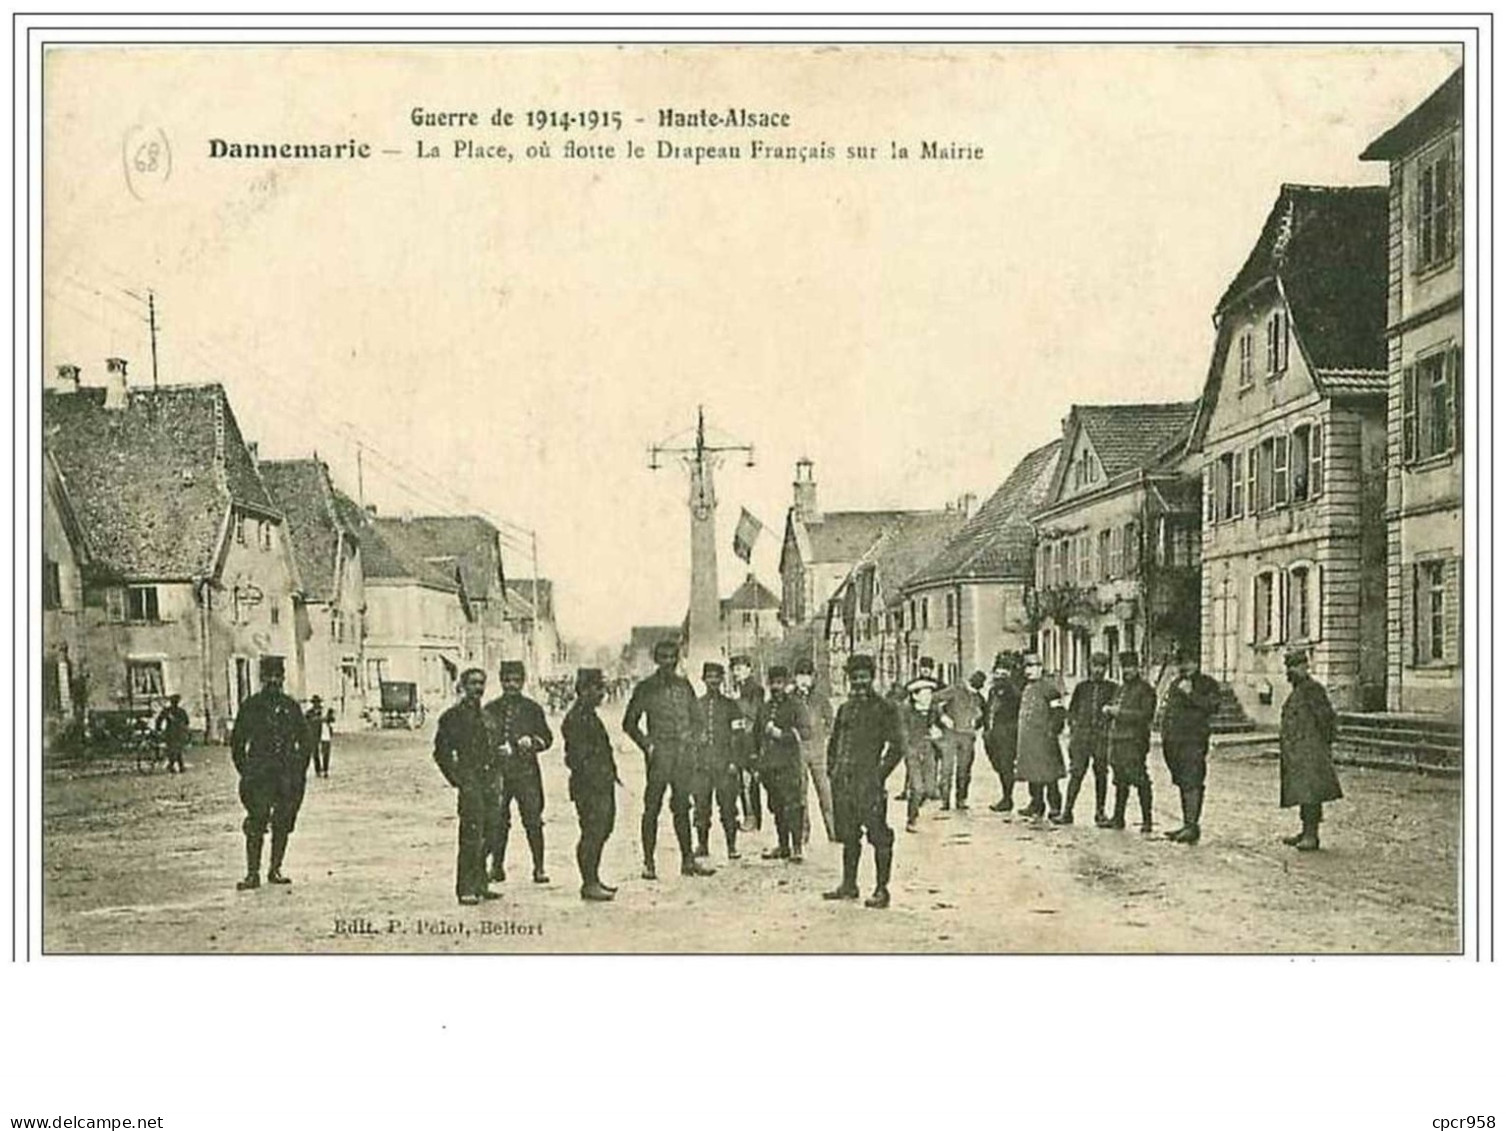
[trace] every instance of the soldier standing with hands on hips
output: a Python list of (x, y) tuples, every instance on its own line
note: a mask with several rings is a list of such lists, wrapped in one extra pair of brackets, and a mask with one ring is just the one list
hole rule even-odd
[(459, 904), (470, 905), (500, 897), (488, 889), (486, 863), (487, 837), (498, 818), (498, 795), (493, 745), (481, 704), (486, 682), (485, 672), (471, 667), (460, 675), (461, 701), (440, 714), (435, 734), (433, 758), (447, 782), (457, 790), (458, 837), (455, 890)]
[(500, 773), (500, 808), (491, 849), (491, 880), (505, 882), (505, 858), (510, 829), (512, 804), (516, 803), (531, 851), (534, 883), (543, 884), (550, 882), (544, 866), (543, 814), (545, 799), (538, 754), (552, 746), (553, 737), (541, 705), (521, 693), (527, 676), (522, 662), (506, 660), (499, 665), (502, 694), (485, 706), (484, 713), (491, 729)]
[(641, 831), (644, 862), (643, 879), (657, 880), (656, 857), (658, 825), (666, 790), (669, 794), (674, 829), (681, 853), (681, 875), (696, 877), (713, 875), (715, 870), (695, 859), (691, 839), (691, 816), (697, 712), (695, 691), (689, 681), (678, 673), (679, 644), (671, 639), (656, 643), (653, 653), (656, 671), (636, 685), (623, 716), (622, 729), (645, 754), (646, 780)]
[(887, 821), (887, 780), (905, 754), (905, 740), (900, 730), (899, 707), (874, 692), (875, 663), (871, 655), (853, 654), (846, 663), (850, 695), (838, 710), (828, 742), (828, 765), (832, 786), (835, 829), (843, 850), (843, 877), (838, 887), (822, 895), (827, 900), (856, 900), (860, 895), (857, 882), (864, 834), (875, 851), (876, 887), (865, 905), (878, 910), (890, 906), (889, 884), (892, 870), (894, 834)]
[(311, 745), (304, 716), (297, 702), (283, 692), (284, 667), (281, 657), (263, 657), (260, 663), (261, 690), (244, 700), (237, 713), (231, 739), (232, 763), (240, 776), (239, 796), (247, 815), (243, 823), (247, 872), (236, 888), (243, 891), (260, 888), (260, 864), (265, 834), (270, 826), (272, 837), (267, 883), (282, 885), (291, 883), (281, 872), (287, 845), (305, 792)]
[(580, 898), (589, 902), (604, 902), (613, 899), (617, 889), (602, 882), (599, 869), (603, 849), (615, 826), (615, 787), (619, 782), (610, 738), (596, 711), (606, 691), (601, 670), (594, 668), (579, 668), (575, 682), (576, 696), (562, 723), (565, 765), (570, 774), (569, 795), (577, 810), (580, 833), (576, 854), (582, 884)]

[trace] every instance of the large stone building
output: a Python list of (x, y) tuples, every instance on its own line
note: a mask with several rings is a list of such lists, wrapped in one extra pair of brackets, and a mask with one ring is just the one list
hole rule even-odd
[(1187, 452), (1203, 475), (1202, 656), (1204, 669), (1231, 687), (1247, 714), (1259, 723), (1275, 723), (1284, 697), (1283, 652), (1295, 644), (1311, 651), (1313, 672), (1342, 711), (1380, 707), (1386, 700), (1386, 541), (1384, 517), (1387, 453), (1386, 411), (1387, 189), (1284, 185), (1250, 254), (1217, 305), (1215, 346)]
[(1035, 536), (1031, 517), (1046, 498), (1059, 457), (1061, 440), (1054, 440), (1028, 453), (981, 508), (908, 579), (903, 586), (903, 606), (889, 617), (896, 627), (903, 630), (916, 655), (931, 655), (950, 672), (990, 671), (993, 658), (1000, 650), (1027, 651), (1035, 642), (1028, 601), (1032, 590)]
[(1414, 110), (1365, 149), (1361, 159), (1389, 161), (1389, 250), (1386, 301), (1387, 442), (1386, 533), (1388, 546), (1387, 659), (1386, 704), (1393, 711), (1459, 714), (1462, 710), (1464, 638), (1462, 565), (1464, 549), (1463, 480), (1463, 226), (1460, 187), (1463, 182), (1463, 70), (1459, 69)]
[(744, 581), (730, 596), (723, 598), (720, 603), (721, 641), (720, 650), (723, 657), (728, 660), (737, 655), (760, 656), (766, 647), (782, 638), (779, 618), (780, 598), (749, 573)]
[(341, 510), (327, 466), (316, 458), (260, 462), (258, 468), (272, 499), (283, 515), (300, 582), (299, 633), (305, 696), (318, 695), (325, 706), (334, 710), (342, 722), (360, 714), (366, 703), (363, 689), (366, 601), (357, 524), (349, 510)]
[(1120, 650), (1142, 651), (1147, 667), (1164, 659), (1174, 644), (1195, 649), (1198, 643), (1199, 541), (1199, 482), (1182, 474), (1180, 465), (1197, 402), (1164, 404), (1075, 405), (1064, 422), (1061, 453), (1046, 498), (1037, 514), (1036, 585), (1032, 608), (1044, 665), (1072, 682), (1086, 676), (1091, 652), (1106, 651), (1116, 676)]
[[(64, 580), (76, 563), (82, 609), (70, 614), (82, 656), (68, 639), (43, 644), (54, 655), (68, 642), (70, 696), (80, 711), (145, 714), (160, 706), (165, 695), (179, 694), (195, 725), (213, 738), (223, 737), (241, 702), (257, 689), (259, 662), (271, 656), (283, 660), (289, 692), (301, 696), (304, 682), (297, 636), (299, 579), (281, 520), (220, 384), (172, 385), (147, 390), (128, 387), (124, 360), (109, 360), (105, 387), (80, 387), (78, 368), (64, 365), (43, 400), (43, 439), (54, 518), (44, 530), (43, 559), (57, 563), (60, 613), (73, 599)], [(56, 540), (60, 533), (80, 543), (68, 547)]]

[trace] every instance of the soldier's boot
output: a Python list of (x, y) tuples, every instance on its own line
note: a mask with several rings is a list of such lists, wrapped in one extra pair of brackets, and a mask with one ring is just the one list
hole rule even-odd
[(1320, 848), (1319, 833), (1319, 827), (1321, 820), (1321, 805), (1305, 805), (1301, 807), (1302, 833), (1295, 846), (1298, 851), (1315, 851)]
[(875, 848), (876, 880), (875, 890), (870, 898), (865, 901), (865, 907), (880, 909), (887, 908), (890, 904), (889, 882), (892, 868), (893, 848), (889, 847)]
[(282, 874), (281, 867), (285, 856), (288, 840), (288, 831), (273, 829), (271, 839), (271, 846), (267, 882), (271, 884), (282, 885), (290, 885), (292, 881)]
[(728, 860), (740, 859), (740, 854), (737, 848), (737, 836), (738, 828), (735, 819), (730, 819), (723, 822), (723, 830)]
[(580, 894), (582, 900), (590, 902), (605, 902), (613, 900), (616, 893), (607, 889), (598, 882), (588, 882), (581, 887)]
[(497, 838), (492, 851), (492, 863), (488, 874), (490, 882), (505, 882), (506, 877), (505, 866), (505, 858), (510, 829), (508, 825), (503, 825), (497, 834)]
[(1108, 779), (1107, 771), (1101, 771), (1095, 768), (1094, 773), (1095, 815), (1095, 822), (1101, 826), (1103, 821), (1107, 820), (1106, 806)]
[(240, 891), (259, 889), (261, 883), (260, 868), (263, 840), (261, 836), (248, 833), (245, 836), (246, 876), (238, 882), (236, 888)]
[(861, 856), (861, 841), (843, 843), (842, 880), (836, 889), (823, 893), (822, 898), (826, 900), (855, 900), (859, 898), (860, 892), (857, 886), (857, 874)]
[(646, 880), (657, 880), (656, 862), (657, 826), (657, 817), (651, 818), (649, 814), (645, 812), (641, 824), (641, 836), (644, 864), (642, 874), (642, 878)]
[(708, 857), (710, 853), (709, 846), (709, 821), (704, 827), (696, 826), (696, 842), (693, 855), (698, 858)]
[(1045, 788), (1045, 794), (1048, 818), (1055, 823), (1060, 823), (1063, 806), (1063, 801), (1060, 787), (1056, 781), (1048, 782)]
[(1179, 843), (1187, 833), (1190, 826), (1189, 811), (1189, 787), (1179, 786), (1182, 815), (1182, 823), (1178, 828), (1168, 831), (1164, 834), (1166, 839)]
[(1195, 845), (1199, 843), (1201, 834), (1200, 825), (1200, 819), (1204, 796), (1204, 790), (1202, 786), (1188, 788), (1187, 793), (1187, 832), (1180, 838), (1179, 843), (1190, 845)]
[(791, 863), (803, 863), (803, 846), (805, 839), (802, 833), (802, 827), (799, 823), (795, 823), (792, 832), (789, 859)]
[(1144, 834), (1150, 834), (1153, 830), (1152, 803), (1152, 787), (1148, 778), (1142, 782), (1137, 787), (1141, 817), (1140, 831)]
[(1125, 814), (1127, 807), (1130, 787), (1126, 784), (1116, 783), (1113, 815), (1100, 822), (1099, 827), (1121, 830), (1125, 828)]
[(776, 846), (766, 850), (761, 855), (761, 859), (787, 859), (789, 855), (789, 833), (785, 817), (782, 813), (776, 811), (773, 815), (775, 820), (777, 841)]
[(533, 883), (546, 884), (550, 882), (544, 866), (545, 845), (543, 828), (539, 826), (526, 829), (526, 833), (533, 862)]
[(1070, 825), (1074, 823), (1074, 808), (1082, 787), (1084, 779), (1084, 774), (1073, 773), (1068, 780), (1066, 795), (1060, 814), (1051, 818), (1055, 824)]

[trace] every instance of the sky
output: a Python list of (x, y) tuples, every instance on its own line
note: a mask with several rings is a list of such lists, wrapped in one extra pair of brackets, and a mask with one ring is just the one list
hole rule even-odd
[[(1190, 400), (1199, 394), (1212, 342), (1211, 309), (1253, 244), (1282, 183), (1384, 184), (1386, 169), (1357, 155), (1452, 73), (1457, 51), (1444, 46), (984, 47), (67, 48), (50, 51), (44, 69), (44, 374), (67, 361), (101, 384), (106, 356), (129, 358), (132, 381), (150, 381), (150, 340), (140, 296), (155, 293), (160, 380), (224, 382), (244, 432), (272, 459), (319, 453), (347, 493), (357, 494), (357, 441), (365, 497), (385, 513), (481, 510), (537, 534), (541, 573), (555, 579), (562, 630), (590, 644), (620, 641), (632, 624), (678, 622), (689, 598), (688, 481), (681, 468), (648, 469), (648, 445), (685, 436), (702, 404), (716, 437), (755, 445), (755, 467), (731, 458), (718, 474), (721, 591), (731, 592), (747, 569), (731, 555), (731, 531), (743, 505), (767, 524), (753, 566), (772, 589), (795, 460), (811, 458), (823, 509), (941, 507), (967, 491), (986, 498), (1025, 452), (1055, 437), (1072, 403)], [(726, 131), (660, 131), (660, 108), (787, 111), (793, 124), (743, 136), (837, 148), (838, 161), (701, 164), (654, 158), (655, 141), (735, 141)], [(526, 144), (589, 137), (485, 125), (493, 109), (622, 109), (614, 160), (526, 160)], [(378, 154), (367, 161), (212, 160), (209, 139), (252, 141), (371, 141)], [(513, 145), (516, 161), (416, 158), (418, 139)], [(478, 111), (477, 127), (413, 127), (413, 108)], [(921, 139), (982, 147), (981, 161), (918, 160)], [(508, 570), (529, 573), (528, 537), (509, 528)], [(144, 141), (160, 145), (157, 172), (130, 173)], [(875, 145), (877, 160), (845, 160), (853, 144)], [(648, 146), (648, 159), (619, 156), (629, 138)], [(913, 151), (907, 162), (887, 158), (891, 140)]]

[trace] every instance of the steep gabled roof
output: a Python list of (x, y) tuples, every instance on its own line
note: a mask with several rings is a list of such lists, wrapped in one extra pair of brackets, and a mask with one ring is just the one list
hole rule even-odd
[[(1139, 403), (1099, 405), (1074, 405), (1071, 412), (1088, 437), (1108, 479), (1112, 480), (1123, 473), (1152, 467), (1171, 448), (1181, 446), (1197, 410), (1196, 400), (1172, 403)], [(1057, 470), (1058, 478), (1064, 475), (1064, 467)]]
[(945, 546), (904, 583), (907, 589), (953, 580), (1027, 580), (1034, 576), (1034, 534), (1029, 518), (1047, 497), (1063, 443), (1059, 438), (1027, 454), (972, 519), (967, 522)]
[(299, 572), (305, 598), (313, 602), (331, 602), (338, 596), (336, 572), (341, 537), (359, 541), (356, 530), (335, 506), (335, 492), (325, 465), (315, 458), (279, 461), (262, 461), (258, 468), (272, 498), (284, 515), (287, 534)]
[(911, 511), (890, 510), (886, 511), (852, 511), (824, 513), (816, 521), (805, 524), (810, 542), (811, 555), (808, 563), (854, 563), (886, 532), (916, 524), (926, 525), (949, 512), (932, 510)]
[(1373, 141), (1361, 155), (1360, 160), (1392, 160), (1403, 157), (1439, 134), (1460, 124), (1463, 119), (1463, 69), (1462, 65), (1426, 99), (1399, 122)]
[(749, 574), (745, 581), (728, 597), (722, 599), (721, 606), (723, 611), (742, 611), (771, 610), (780, 608), (781, 602), (779, 597), (756, 579), (753, 575)]
[[(882, 601), (891, 604), (898, 600), (905, 582), (931, 558), (937, 545), (942, 545), (958, 533), (967, 520), (960, 510), (925, 512), (906, 522), (891, 524), (885, 528), (836, 589), (830, 599), (832, 606), (848, 600), (847, 593), (855, 587), (865, 590), (864, 576), (870, 574), (874, 577), (871, 590), (876, 605)], [(867, 601), (867, 596), (857, 596), (858, 601)]]
[(457, 561), (452, 557), (430, 557), (427, 539), (411, 532), (410, 521), (398, 518), (372, 517), (362, 526), (362, 569), (366, 581), (410, 581), (449, 592), (462, 593), (462, 575)]
[(480, 515), (418, 516), (403, 520), (408, 545), (428, 559), (451, 559), (459, 566), (468, 596), (485, 598), (498, 593), (503, 580), (499, 530)]
[[(166, 580), (208, 575), (214, 568), (229, 508), (233, 506), (277, 521), (281, 517), (258, 473), (221, 385), (215, 383), (128, 390), (124, 407), (107, 410), (102, 387), (86, 387), (74, 392), (45, 391), (43, 402), (44, 446), (55, 460), (61, 486), (83, 532), (91, 558), (105, 572), (123, 578)], [(223, 476), (217, 457), (217, 419), (223, 434)]]
[(1319, 395), (1380, 394), (1385, 391), (1389, 224), (1389, 190), (1386, 186), (1336, 187), (1284, 184), (1251, 252), (1220, 300), (1216, 312), (1219, 331), (1188, 449), (1199, 446), (1218, 398), (1228, 348), (1229, 314), (1261, 286), (1274, 283), (1285, 297), (1293, 337), (1306, 360)]

